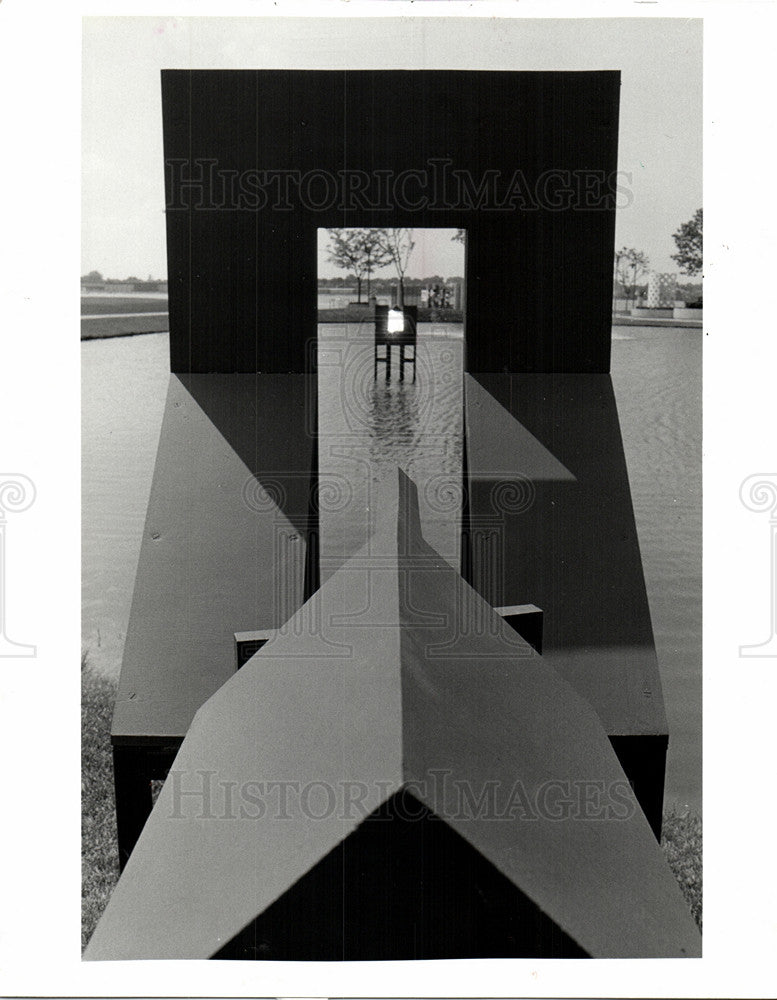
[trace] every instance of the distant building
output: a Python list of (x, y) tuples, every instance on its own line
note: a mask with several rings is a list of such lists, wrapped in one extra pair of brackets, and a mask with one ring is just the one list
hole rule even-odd
[(649, 275), (647, 295), (647, 307), (652, 308), (672, 308), (677, 295), (677, 274), (651, 271)]

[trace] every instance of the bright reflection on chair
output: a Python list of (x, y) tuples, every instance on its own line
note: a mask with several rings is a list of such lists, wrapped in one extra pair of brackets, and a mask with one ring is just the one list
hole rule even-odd
[(404, 333), (405, 324), (404, 317), (404, 313), (401, 309), (391, 307), (388, 312), (388, 323), (387, 330), (388, 334)]
[[(417, 311), (417, 306), (395, 307), (376, 304), (374, 308), (375, 336), (374, 359), (374, 378), (377, 378), (378, 363), (386, 364), (386, 381), (391, 381), (391, 350), (393, 345), (399, 347), (399, 379), (404, 382), (404, 366), (410, 364), (413, 370), (413, 382), (415, 382), (416, 374)], [(385, 353), (382, 357), (379, 353), (379, 346), (385, 347)], [(408, 357), (406, 353), (407, 348), (412, 348), (412, 356)]]

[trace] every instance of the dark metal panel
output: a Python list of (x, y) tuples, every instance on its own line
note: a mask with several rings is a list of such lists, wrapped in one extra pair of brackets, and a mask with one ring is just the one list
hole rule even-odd
[(586, 958), (588, 954), (530, 899), (446, 823), (442, 821), (405, 788), (381, 806), (295, 885), (212, 957), (237, 960), (384, 961), (465, 958), (523, 957)]
[[(162, 74), (164, 114), (172, 371), (181, 372), (306, 371), (305, 343), (316, 335), (316, 228), (324, 226), (453, 226), (468, 229), (467, 320), (469, 371), (562, 371), (605, 372), (609, 369), (611, 282), (615, 203), (614, 194), (620, 76), (615, 71), (552, 73), (424, 71), (168, 71)], [(558, 206), (544, 184), (551, 171), (569, 192)], [(412, 172), (421, 177), (425, 193), (418, 197), (416, 180), (404, 188), (396, 182)], [(586, 178), (593, 179), (601, 197), (587, 203)], [(262, 171), (293, 172), (271, 178)], [(364, 191), (351, 185), (366, 177)]]

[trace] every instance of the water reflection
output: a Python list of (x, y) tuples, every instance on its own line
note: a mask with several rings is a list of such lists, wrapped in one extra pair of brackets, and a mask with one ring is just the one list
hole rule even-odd
[(458, 496), (462, 471), (463, 439), (463, 342), (461, 326), (418, 326), (416, 380), (400, 381), (398, 349), (393, 349), (390, 379), (386, 380), (384, 367), (374, 376), (374, 348), (372, 324), (321, 327), (319, 338), (319, 475), (345, 476), (354, 489), (348, 508), (320, 514), (322, 581), (360, 549), (371, 535), (377, 491), (374, 486), (400, 466), (418, 485), (421, 519), (427, 539), (449, 562), (458, 563), (460, 543), (459, 503), (450, 500)]
[(389, 383), (376, 379), (370, 389), (371, 423), (369, 434), (369, 452), (370, 462), (374, 467), (404, 465), (422, 438), (422, 431), (419, 419), (419, 385), (411, 383)]

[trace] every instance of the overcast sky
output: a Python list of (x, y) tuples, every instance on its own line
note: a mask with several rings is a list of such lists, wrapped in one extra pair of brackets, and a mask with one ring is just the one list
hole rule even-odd
[[(165, 277), (164, 182), (159, 72), (163, 68), (409, 68), (533, 70), (620, 69), (622, 74), (618, 168), (631, 176), (632, 203), (617, 212), (616, 246), (633, 246), (646, 252), (655, 270), (674, 271), (672, 233), (702, 205), (702, 28), (698, 20), (657, 18), (562, 20), (423, 18), (401, 19), (276, 19), (111, 17), (84, 19), (82, 274), (95, 269), (110, 277)], [(454, 272), (456, 245), (443, 235), (428, 242), (425, 261), (444, 276)]]

